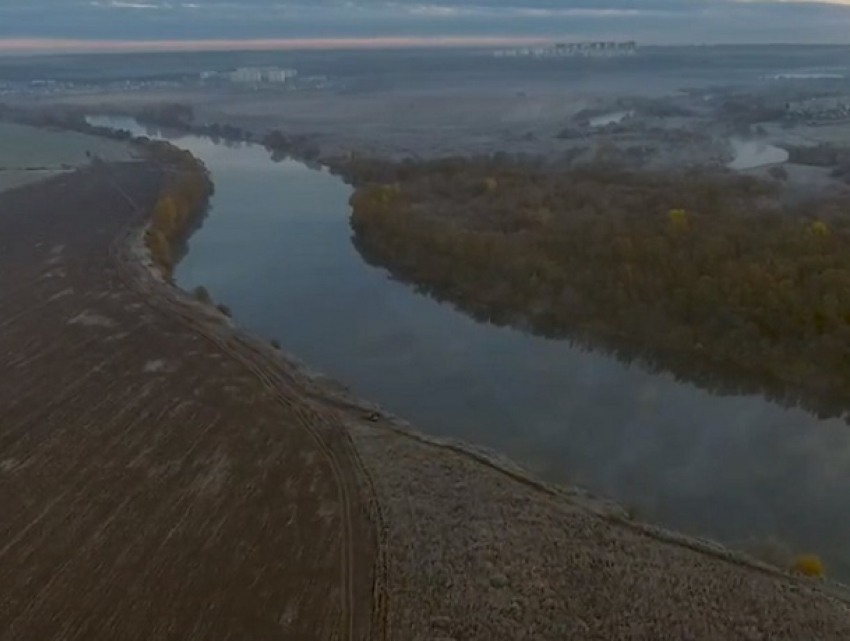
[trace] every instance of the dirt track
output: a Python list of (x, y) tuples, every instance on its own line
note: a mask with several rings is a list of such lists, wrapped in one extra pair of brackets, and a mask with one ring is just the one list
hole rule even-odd
[(286, 392), (288, 384), (266, 351), (237, 336), (220, 314), (200, 312), (196, 305), (155, 286), (115, 241), (138, 212), (153, 203), (160, 177), (152, 168), (128, 163), (60, 177), (33, 187), (8, 192), (0, 197), (0, 500), (0, 639), (380, 639), (380, 617), (372, 618), (376, 540), (368, 488), (347, 436), (331, 414), (316, 412), (307, 400)]

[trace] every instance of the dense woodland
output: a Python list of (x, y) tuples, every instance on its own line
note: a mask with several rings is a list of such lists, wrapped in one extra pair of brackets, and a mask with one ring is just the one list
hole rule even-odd
[(213, 186), (206, 168), (202, 162), (190, 153), (166, 142), (141, 140), (137, 143), (144, 147), (148, 156), (160, 165), (165, 173), (166, 179), (155, 206), (145, 239), (154, 263), (166, 278), (171, 278), (174, 267), (185, 250), (185, 242), (203, 219)]
[(566, 171), (546, 171), (514, 163), (455, 160), (390, 166), (363, 164), (351, 175), (358, 188), (352, 198), (355, 241), (367, 259), (482, 318), (551, 335), (571, 337), (671, 368), (682, 374), (690, 370), (702, 381), (732, 380), (729, 390), (754, 383), (784, 400), (800, 392), (811, 407), (848, 409), (850, 388), (850, 201), (825, 200), (792, 207), (783, 205), (780, 184), (722, 172), (638, 173), (598, 166)]

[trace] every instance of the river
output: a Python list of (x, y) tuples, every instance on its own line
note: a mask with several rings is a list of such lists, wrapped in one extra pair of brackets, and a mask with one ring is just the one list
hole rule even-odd
[(734, 157), (727, 167), (736, 170), (751, 169), (768, 165), (785, 163), (789, 158), (789, 152), (783, 149), (758, 140), (748, 140), (733, 138), (731, 141)]
[(612, 124), (620, 124), (624, 119), (633, 115), (634, 111), (620, 111), (601, 115), (590, 118), (589, 123), (591, 127), (603, 127)]
[[(756, 395), (719, 395), (599, 353), (475, 321), (445, 304), (438, 303), (364, 262), (353, 247), (348, 223), (350, 187), (333, 175), (290, 160), (275, 163), (260, 145), (217, 144), (207, 138), (181, 135), (170, 140), (201, 158), (211, 170), (216, 188), (208, 218), (190, 241), (189, 250), (175, 272), (180, 287), (206, 286), (216, 300), (228, 304), (238, 322), (262, 337), (278, 339), (288, 352), (432, 434), (474, 441), (505, 453), (548, 480), (578, 483), (630, 506), (652, 521), (735, 544), (751, 538), (777, 537), (795, 550), (821, 554), (831, 575), (850, 580), (850, 512), (845, 508), (850, 488), (850, 429), (841, 419), (821, 420), (799, 409), (785, 409)], [(151, 134), (125, 118), (96, 118), (91, 122)]]

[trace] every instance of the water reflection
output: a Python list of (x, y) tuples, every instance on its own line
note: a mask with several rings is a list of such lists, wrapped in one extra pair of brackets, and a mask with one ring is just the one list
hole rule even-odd
[(592, 117), (589, 121), (590, 127), (603, 127), (612, 124), (618, 124), (628, 117), (630, 117), (635, 113), (632, 111), (620, 111), (618, 112), (610, 113)]
[(850, 526), (844, 499), (850, 488), (850, 432), (841, 419), (820, 420), (799, 408), (785, 409), (716, 374), (705, 373), (699, 385), (720, 391), (719, 395), (682, 381), (694, 376), (667, 362), (647, 362), (624, 346), (608, 346), (609, 355), (582, 341), (550, 340), (497, 325), (510, 319), (482, 317), (483, 323), (388, 276), (382, 269), (367, 264), (353, 246), (348, 223), (350, 189), (336, 177), (289, 160), (274, 164), (264, 148), (251, 144), (231, 148), (194, 135), (171, 138), (203, 159), (217, 184), (210, 215), (190, 243), (190, 251), (177, 268), (176, 279), (183, 288), (205, 285), (216, 299), (229, 304), (239, 322), (261, 336), (278, 338), (288, 351), (432, 433), (470, 440), (501, 450), (551, 480), (579, 482), (623, 502), (668, 525), (730, 541), (777, 535), (797, 550), (812, 550), (824, 556), (832, 574), (850, 578), (850, 543), (844, 535)]
[(760, 375), (694, 359), (691, 355), (670, 351), (648, 350), (634, 342), (565, 330), (558, 326), (546, 326), (541, 320), (532, 326), (518, 318), (501, 303), (495, 302), (484, 306), (453, 298), (451, 284), (444, 291), (409, 280), (386, 265), (355, 232), (351, 241), (365, 262), (378, 268), (387, 268), (395, 279), (407, 284), (419, 293), (453, 306), (478, 321), (500, 327), (524, 327), (525, 331), (569, 344), (573, 348), (606, 354), (629, 366), (635, 365), (652, 374), (671, 374), (677, 382), (696, 385), (718, 396), (758, 395), (786, 408), (801, 408), (821, 419), (842, 419), (850, 424), (849, 404), (847, 397), (818, 395), (789, 386), (780, 380), (769, 380)]

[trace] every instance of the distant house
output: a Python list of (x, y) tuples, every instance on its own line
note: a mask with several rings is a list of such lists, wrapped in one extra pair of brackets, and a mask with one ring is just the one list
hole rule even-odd
[(276, 67), (244, 67), (231, 72), (227, 75), (232, 82), (254, 84), (269, 83), (274, 83), (278, 84), (287, 82), (288, 80), (297, 76), (297, 71), (294, 69), (283, 69)]
[(239, 83), (259, 83), (262, 79), (262, 74), (259, 69), (251, 68), (240, 68), (230, 73), (230, 77), (231, 81)]
[(297, 71), (293, 69), (284, 69), (272, 68), (265, 71), (265, 81), (272, 83), (286, 83), (288, 80), (297, 76)]
[(850, 119), (850, 97), (841, 96), (837, 97), (822, 97), (786, 103), (786, 113), (793, 118), (804, 118), (814, 122), (821, 122), (844, 121)]
[(545, 58), (609, 58), (633, 56), (637, 54), (637, 44), (633, 41), (618, 42), (612, 41), (593, 41), (594, 42), (558, 43), (545, 47), (498, 50), (492, 54), (496, 57), (522, 57)]

